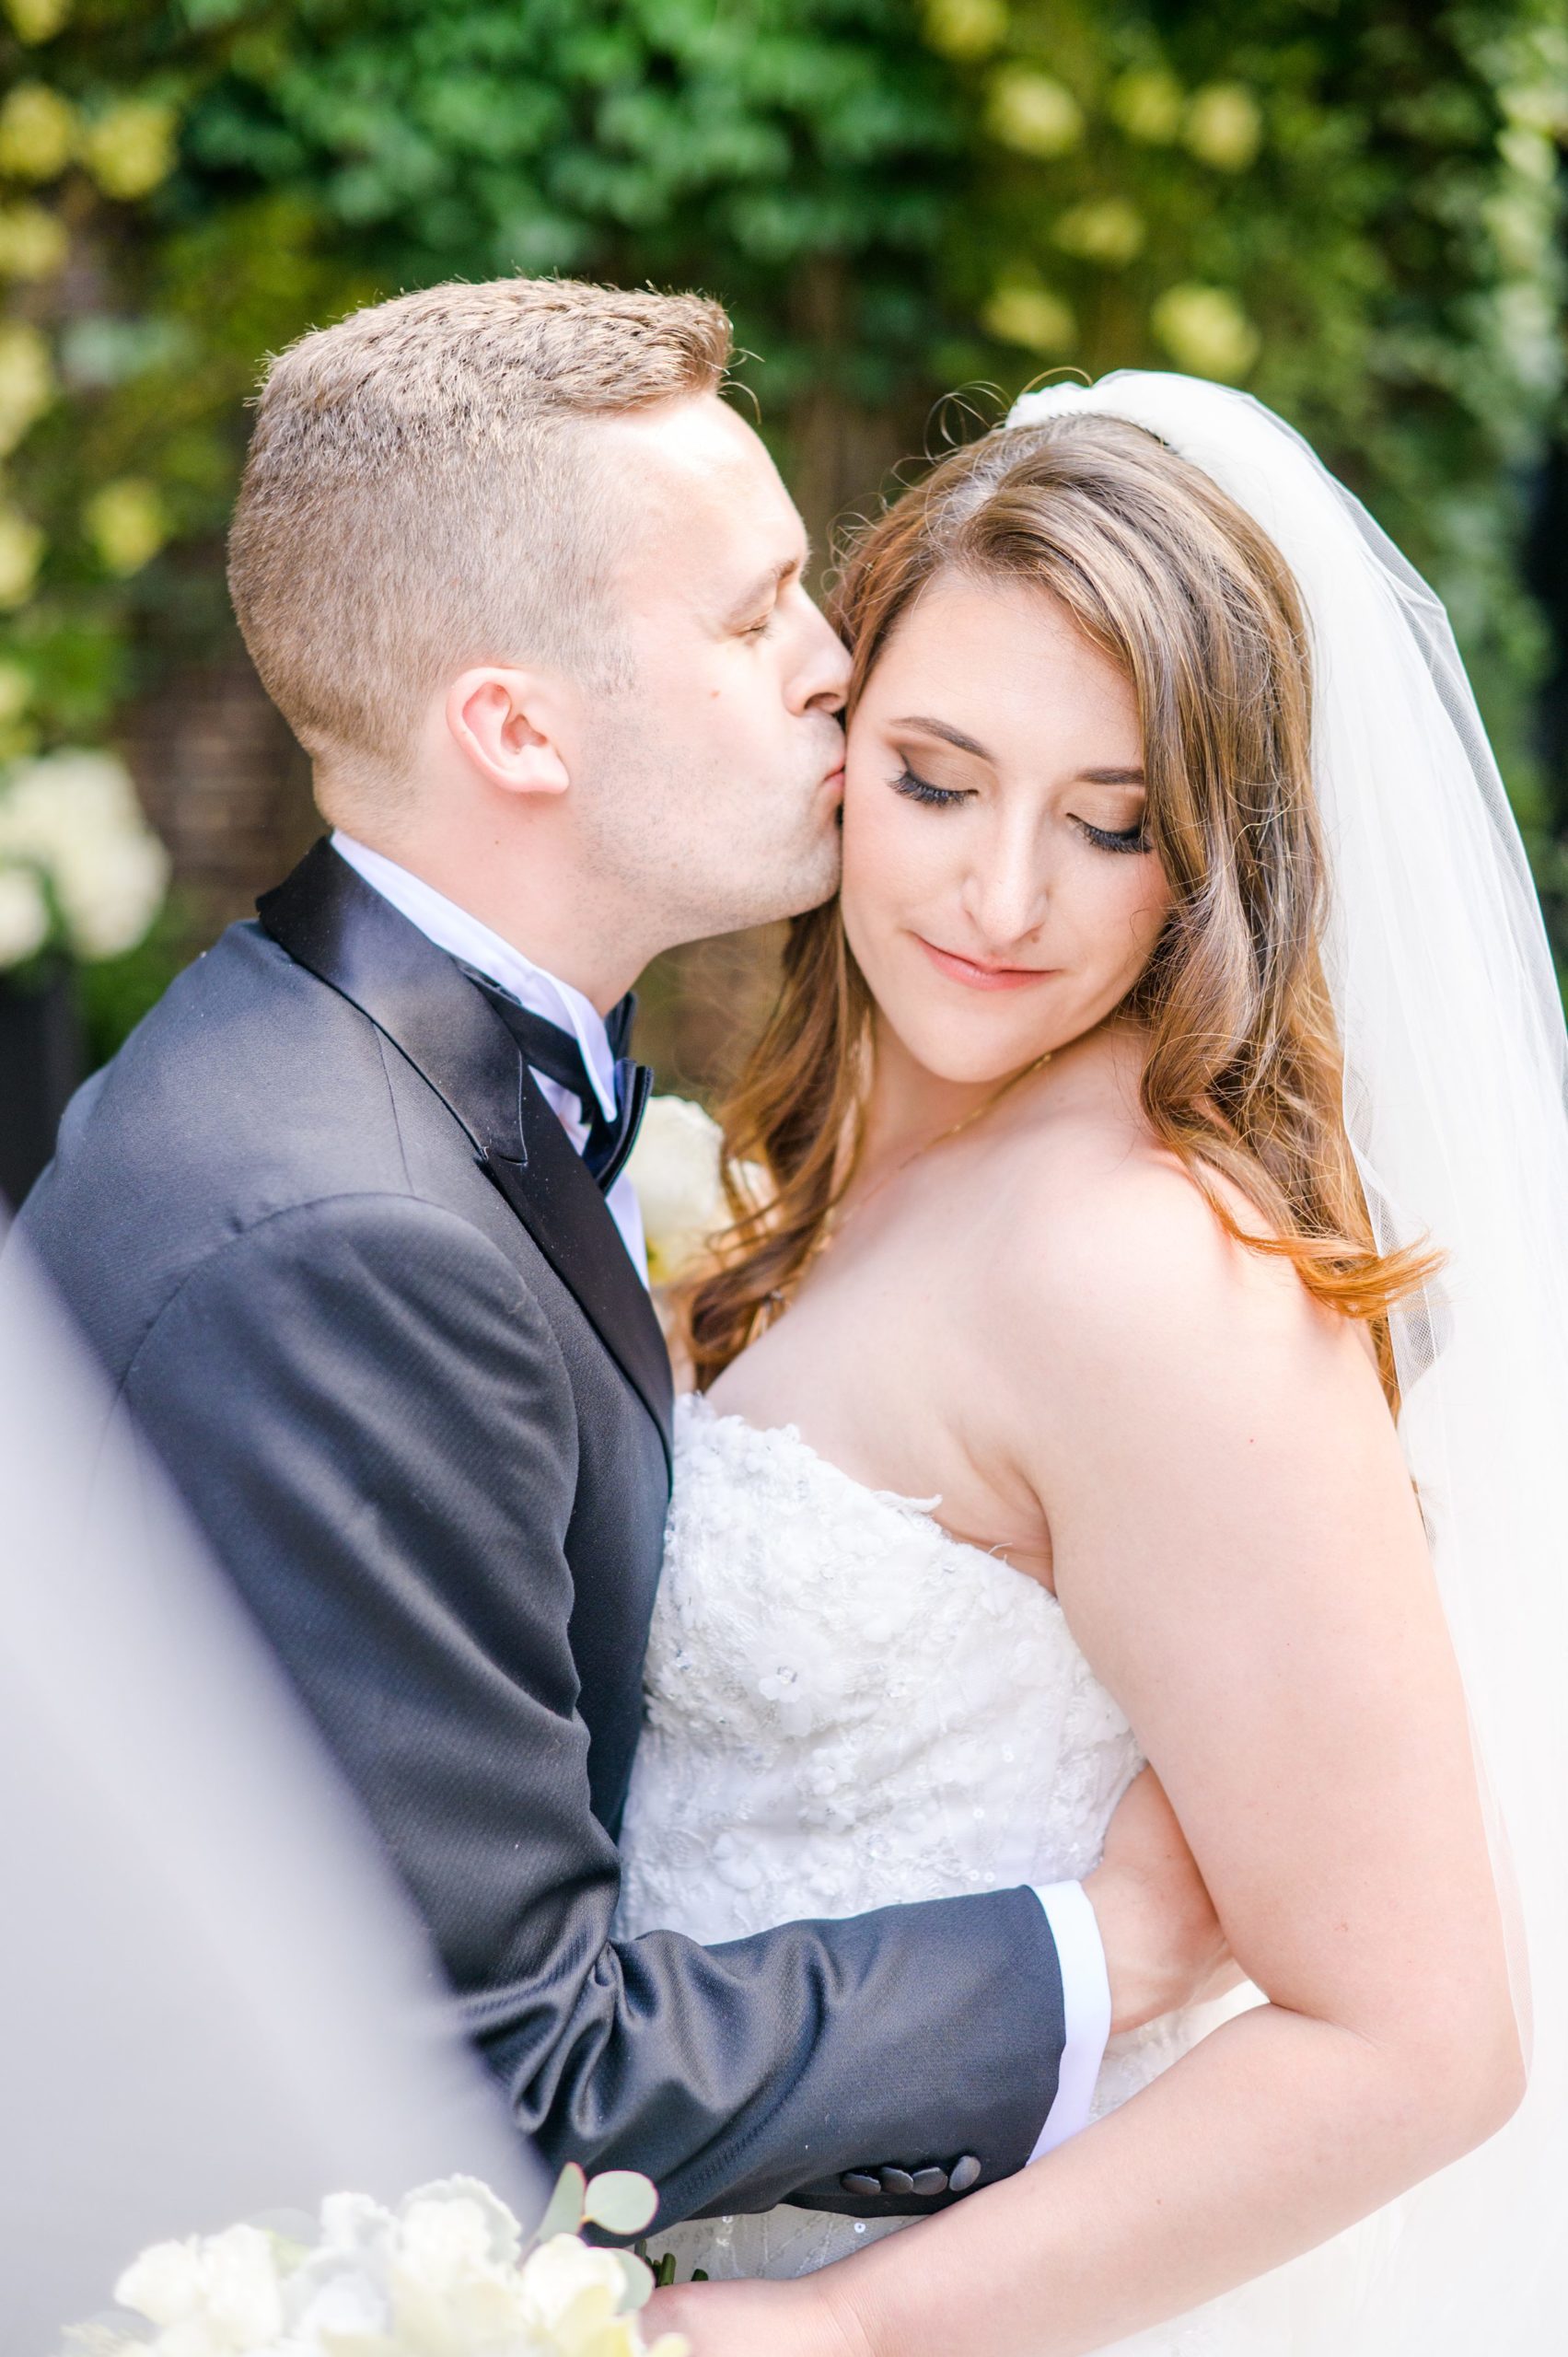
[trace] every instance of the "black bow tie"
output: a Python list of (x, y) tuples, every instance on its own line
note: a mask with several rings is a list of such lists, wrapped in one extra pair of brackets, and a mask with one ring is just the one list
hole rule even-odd
[(652, 1090), (653, 1072), (624, 1055), (637, 1006), (635, 993), (628, 993), (605, 1017), (606, 1031), (614, 1058), (615, 1116), (605, 1115), (575, 1036), (529, 1009), (474, 970), (464, 968), (506, 1024), (529, 1066), (575, 1096), (589, 1132), (581, 1152), (583, 1160), (603, 1193), (608, 1193), (623, 1169), (634, 1145)]

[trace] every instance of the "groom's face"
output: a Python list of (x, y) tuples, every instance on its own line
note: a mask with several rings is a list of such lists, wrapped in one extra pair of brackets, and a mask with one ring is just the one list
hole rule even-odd
[(796, 913), (829, 898), (838, 884), (843, 739), (839, 719), (847, 679), (847, 656), (804, 586), (808, 549), (800, 517), (759, 436), (715, 395), (669, 402), (596, 426), (596, 447), (625, 517), (625, 534), (612, 590), (623, 624), (631, 684), (607, 696), (593, 716), (580, 808), (593, 832), (594, 866), (654, 910), (668, 945)]

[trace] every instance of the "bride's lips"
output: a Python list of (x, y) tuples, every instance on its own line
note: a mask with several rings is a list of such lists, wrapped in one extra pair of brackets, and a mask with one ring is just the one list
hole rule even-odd
[(917, 934), (913, 936), (940, 973), (969, 987), (984, 991), (1016, 990), (1050, 978), (1055, 970), (986, 964), (941, 948)]

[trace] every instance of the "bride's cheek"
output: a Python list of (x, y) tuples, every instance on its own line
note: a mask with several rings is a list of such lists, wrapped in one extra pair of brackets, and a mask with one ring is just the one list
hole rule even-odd
[(876, 962), (879, 949), (899, 928), (921, 887), (918, 877), (912, 874), (909, 845), (900, 840), (898, 827), (864, 818), (857, 820), (846, 810), (842, 906), (846, 934), (858, 958)]
[(1140, 974), (1153, 951), (1172, 905), (1169, 891), (1162, 874), (1156, 869), (1153, 875), (1139, 876), (1107, 930), (1107, 941), (1119, 941), (1122, 946), (1122, 955), (1130, 969), (1129, 984)]

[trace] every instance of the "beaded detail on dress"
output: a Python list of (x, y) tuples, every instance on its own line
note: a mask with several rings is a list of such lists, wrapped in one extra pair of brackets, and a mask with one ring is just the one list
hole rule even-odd
[[(1127, 1720), (1090, 1670), (1050, 1591), (998, 1558), (953, 1538), (933, 1518), (939, 1503), (872, 1491), (819, 1456), (792, 1425), (762, 1431), (691, 1394), (677, 1405), (675, 1486), (647, 1657), (645, 1722), (624, 1820), (621, 1934), (669, 1927), (713, 1945), (799, 1918), (841, 1916), (898, 1902), (1080, 1878), (1097, 1864), (1113, 1808), (1143, 1761)], [(694, 2223), (658, 2240), (714, 2274), (805, 2273), (906, 2220), (871, 2224), (787, 2207), (762, 2217)], [(1172, 2021), (1114, 2042), (1096, 2092), (1096, 2112), (1124, 2099), (1192, 2042), (1196, 2027)]]

